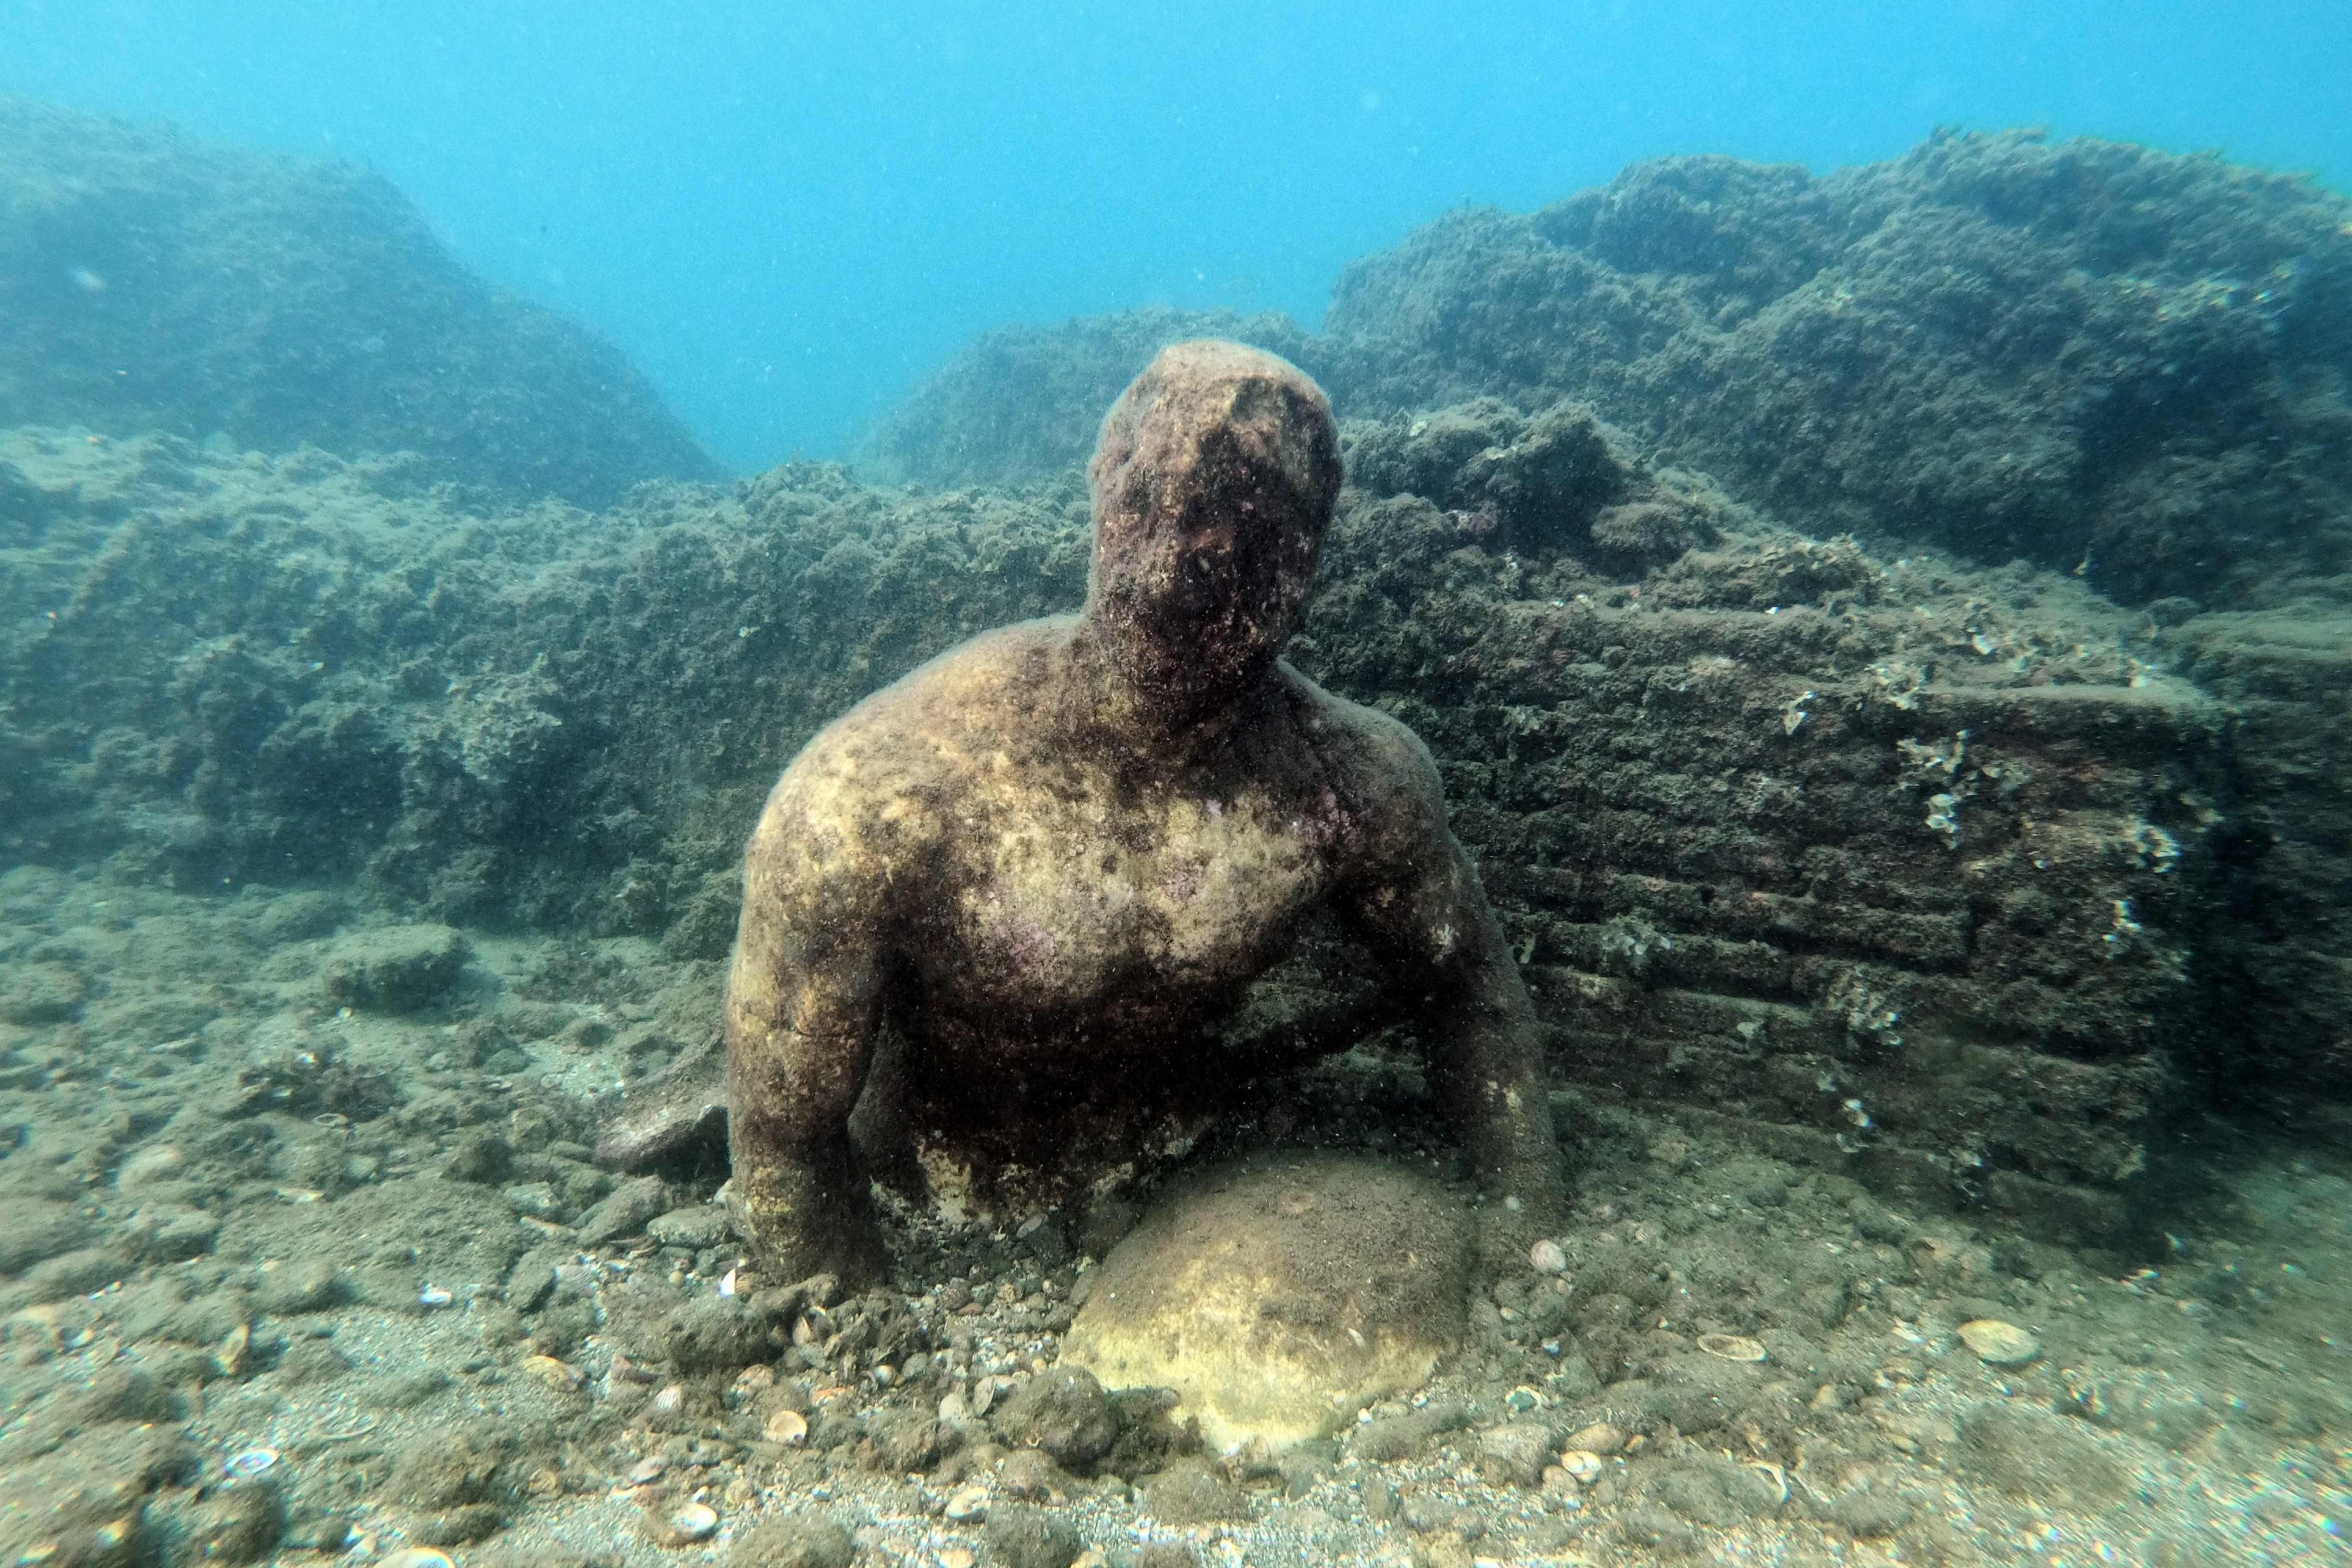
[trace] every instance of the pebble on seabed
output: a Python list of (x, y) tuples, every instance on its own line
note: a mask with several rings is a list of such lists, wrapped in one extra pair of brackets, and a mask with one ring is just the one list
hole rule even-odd
[(1556, 1275), (1566, 1271), (1568, 1262), (1564, 1250), (1557, 1241), (1547, 1238), (1534, 1242), (1529, 1251), (1529, 1262), (1538, 1273)]
[(2030, 1331), (2000, 1320), (1980, 1319), (1962, 1324), (1958, 1331), (1958, 1337), (1982, 1362), (1996, 1365), (2023, 1364), (2035, 1359), (2041, 1353), (2038, 1341)]

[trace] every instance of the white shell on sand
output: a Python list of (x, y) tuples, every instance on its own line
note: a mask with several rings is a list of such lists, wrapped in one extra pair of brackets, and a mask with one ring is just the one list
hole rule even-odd
[(1411, 1172), (1371, 1160), (1318, 1155), (1265, 1159), (1209, 1173), (1164, 1200), (1107, 1258), (1064, 1345), (1063, 1361), (1089, 1370), (1108, 1387), (1166, 1386), (1179, 1392), (1178, 1420), (1198, 1416), (1206, 1441), (1225, 1450), (1255, 1439), (1275, 1450), (1335, 1431), (1369, 1403), (1419, 1386), (1462, 1336), (1472, 1227), (1467, 1213), (1438, 1184)]
[(664, 1521), (664, 1534), (672, 1542), (682, 1543), (707, 1539), (717, 1531), (720, 1520), (718, 1511), (708, 1504), (690, 1500), (672, 1510)]

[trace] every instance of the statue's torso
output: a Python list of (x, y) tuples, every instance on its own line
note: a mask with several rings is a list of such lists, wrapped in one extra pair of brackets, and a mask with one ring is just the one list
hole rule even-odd
[(926, 740), (902, 774), (877, 783), (870, 810), (924, 814), (923, 847), (892, 918), (893, 1022), (930, 1051), (1001, 1062), (1025, 1057), (1143, 1055), (1224, 1011), (1251, 980), (1286, 953), (1302, 919), (1330, 897), (1347, 874), (1358, 826), (1346, 785), (1318, 738), (1328, 700), (1305, 681), (1285, 676), (1229, 743), (1190, 763), (1164, 765), (1087, 741), (1018, 673), (1019, 645), (971, 649), (973, 668), (947, 667), (877, 721), (910, 727)]

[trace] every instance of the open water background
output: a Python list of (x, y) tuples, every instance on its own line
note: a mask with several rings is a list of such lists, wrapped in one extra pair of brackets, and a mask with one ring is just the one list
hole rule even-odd
[(853, 432), (978, 330), (1145, 304), (1285, 309), (1313, 326), (1339, 268), (1458, 203), (1532, 206), (1604, 181), (1632, 159), (1700, 152), (1831, 167), (1897, 155), (1940, 122), (2095, 134), (2352, 180), (2352, 120), (2342, 112), (2352, 10), (2339, 4), (1897, 4), (1267, 3), (1203, 0), (1167, 8), (1078, 3), (637, 4), (448, 0), (347, 4), (0, 0), (0, 89), (293, 153), (338, 154), (380, 169), (425, 208), (467, 263), (528, 296), (587, 319), (615, 338), (723, 461), (740, 469), (840, 451)]

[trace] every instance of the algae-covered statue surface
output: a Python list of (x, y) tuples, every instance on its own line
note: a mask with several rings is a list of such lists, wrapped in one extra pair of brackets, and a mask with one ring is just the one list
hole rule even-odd
[(1530, 1003), (1468, 858), (1449, 830), (1437, 773), (1418, 738), (1394, 719), (1327, 693), (1277, 657), (1306, 600), (1341, 479), (1333, 420), (1322, 391), (1286, 361), (1229, 342), (1203, 340), (1165, 350), (1109, 411), (1091, 467), (1095, 542), (1084, 612), (999, 628), (957, 647), (863, 701), (809, 742), (775, 785), (748, 847), (743, 910), (725, 1008), (734, 1202), (758, 1270), (785, 1279), (828, 1270), (862, 1281), (882, 1267), (863, 1129), (878, 1122), (898, 1140), (959, 1121), (973, 1140), (1048, 1163), (1072, 1113), (1158, 1079), (1236, 1071), (1233, 1062), (1182, 1054), (1290, 945), (1304, 917), (1327, 910), (1373, 952), (1397, 998), (1418, 1015), (1433, 1069), (1502, 1228), (1535, 1236), (1559, 1218), (1562, 1187)]

